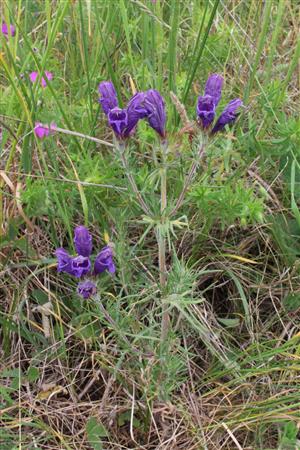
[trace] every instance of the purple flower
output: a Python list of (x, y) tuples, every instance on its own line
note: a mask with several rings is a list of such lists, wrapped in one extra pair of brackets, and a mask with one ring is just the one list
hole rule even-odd
[(92, 249), (92, 237), (87, 228), (83, 226), (79, 226), (75, 228), (74, 233), (74, 240), (75, 248), (78, 254), (85, 257), (89, 257), (91, 255)]
[(204, 128), (206, 128), (210, 126), (214, 119), (215, 115), (215, 106), (213, 96), (212, 98), (210, 95), (200, 96), (198, 97), (197, 106), (197, 115), (199, 120)]
[(107, 270), (111, 273), (115, 273), (116, 270), (115, 265), (113, 261), (113, 254), (112, 250), (110, 246), (105, 246), (96, 257), (94, 267), (94, 272), (95, 274), (99, 274)]
[(226, 125), (235, 121), (237, 117), (237, 115), (236, 110), (242, 105), (242, 101), (238, 98), (229, 102), (221, 114), (212, 130), (212, 133), (215, 133), (224, 129), (225, 125)]
[(35, 124), (34, 132), (37, 138), (42, 139), (43, 139), (49, 135), (52, 131), (55, 131), (56, 125), (53, 121), (50, 126), (46, 125), (41, 124), (43, 123), (37, 122)]
[(147, 119), (150, 126), (163, 138), (165, 137), (166, 114), (165, 107), (165, 103), (163, 98), (157, 90), (152, 89), (145, 92), (145, 97), (143, 102), (143, 106), (144, 106), (147, 112)]
[(137, 124), (140, 119), (147, 117), (148, 113), (147, 109), (145, 108), (144, 103), (146, 95), (144, 92), (139, 92), (134, 95), (129, 101), (126, 109), (127, 111), (127, 122), (126, 134), (131, 135), (135, 130)]
[(71, 259), (70, 265), (70, 269), (67, 273), (74, 276), (78, 278), (80, 278), (85, 275), (86, 275), (90, 272), (91, 268), (91, 263), (89, 258), (81, 255), (78, 256)]
[(127, 106), (127, 108), (123, 109), (116, 107), (109, 110), (108, 115), (108, 121), (118, 139), (125, 139), (134, 133), (137, 124), (140, 119), (146, 117), (147, 113), (146, 109), (143, 105), (143, 101), (145, 97), (145, 93), (136, 93), (130, 100)]
[(140, 92), (134, 95), (130, 100), (126, 108), (123, 109), (119, 108), (118, 104), (117, 95), (113, 84), (109, 81), (106, 81), (99, 84), (98, 90), (101, 95), (100, 102), (104, 112), (108, 116), (108, 121), (118, 139), (126, 139), (134, 133), (139, 120), (147, 117), (149, 124), (159, 133), (164, 136), (164, 130), (166, 118), (164, 108), (164, 101), (157, 91), (151, 90), (145, 93), (144, 92)]
[(96, 294), (97, 288), (96, 290), (96, 286), (92, 281), (88, 280), (86, 280), (84, 281), (79, 283), (77, 289), (77, 293), (85, 299), (87, 299)]
[(218, 104), (221, 98), (221, 94), (223, 83), (223, 77), (217, 74), (213, 74), (211, 75), (210, 75), (206, 83), (205, 90), (205, 96), (209, 96), (213, 98), (215, 108)]
[(122, 138), (120, 139), (127, 137), (126, 134), (126, 130), (128, 122), (128, 117), (126, 109), (122, 109), (118, 107), (116, 107), (109, 111), (108, 116), (108, 121), (110, 126), (111, 126), (117, 137)]
[(55, 252), (56, 258), (57, 256), (58, 262), (57, 271), (59, 272), (63, 272), (70, 273), (71, 266), (71, 262), (72, 258), (65, 249), (61, 248), (58, 248)]
[(8, 25), (3, 20), (1, 30), (4, 35), (7, 36), (8, 36), (9, 32), (9, 28), (10, 28), (10, 33), (12, 37), (15, 36), (15, 26), (11, 24), (10, 26), (8, 29)]
[[(223, 83), (223, 77), (217, 74), (211, 74), (206, 83), (204, 96), (199, 96), (197, 103), (197, 113), (198, 119), (204, 129), (210, 127), (214, 120), (215, 116), (215, 110), (220, 100)], [(226, 125), (234, 121), (237, 117), (236, 110), (242, 105), (242, 101), (239, 99), (234, 99), (227, 105), (215, 124), (212, 130), (212, 134), (222, 130)]]
[(112, 82), (110, 81), (104, 81), (99, 84), (98, 89), (99, 93), (101, 94), (101, 98), (99, 100), (102, 106), (103, 111), (107, 116), (111, 110), (117, 107), (118, 107), (118, 103), (117, 94), (114, 86)]
[(58, 260), (58, 264), (57, 268), (58, 272), (64, 272), (74, 276), (78, 278), (89, 273), (91, 269), (91, 263), (88, 257), (85, 257), (80, 255), (76, 257), (71, 257), (67, 251), (62, 248), (58, 248), (55, 253)]
[[(30, 73), (29, 77), (32, 83), (36, 82), (37, 79), (39, 75), (38, 72), (35, 71)], [(53, 79), (53, 75), (51, 72), (45, 71), (45, 77), (46, 77), (48, 81), (51, 81)], [(41, 85), (44, 89), (47, 85), (47, 83), (44, 77), (42, 77), (41, 80)]]

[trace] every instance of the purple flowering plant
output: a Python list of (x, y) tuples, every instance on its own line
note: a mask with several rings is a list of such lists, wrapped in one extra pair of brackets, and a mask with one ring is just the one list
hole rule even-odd
[(100, 83), (98, 88), (100, 95), (99, 103), (101, 103), (103, 111), (106, 115), (110, 126), (113, 130), (117, 139), (121, 141), (125, 140), (134, 134), (139, 120), (146, 119), (150, 126), (163, 138), (165, 137), (165, 129), (166, 119), (165, 104), (164, 100), (159, 92), (155, 90), (149, 90), (145, 92), (136, 93), (129, 101), (127, 107), (123, 109), (119, 108), (116, 91), (112, 83), (113, 82), (104, 82)]
[[(103, 81), (98, 85), (99, 102), (114, 136), (113, 144), (79, 133), (59, 128), (55, 125), (46, 126), (39, 122), (35, 126), (35, 134), (40, 140), (48, 136), (52, 130), (89, 139), (97, 143), (113, 147), (115, 156), (120, 162), (136, 201), (144, 215), (143, 222), (148, 226), (147, 231), (154, 229), (157, 242), (159, 273), (159, 284), (162, 301), (161, 345), (164, 346), (169, 334), (170, 324), (170, 315), (168, 301), (168, 285), (167, 244), (171, 250), (170, 241), (176, 227), (180, 228), (187, 225), (186, 216), (174, 217), (184, 203), (186, 194), (194, 180), (199, 164), (211, 142), (215, 141), (216, 135), (236, 120), (239, 108), (243, 105), (239, 98), (231, 100), (217, 118), (217, 109), (222, 96), (223, 77), (217, 74), (211, 74), (207, 80), (203, 94), (198, 97), (196, 107), (196, 121), (189, 120), (184, 107), (172, 92), (171, 98), (184, 126), (190, 136), (194, 158), (186, 175), (183, 180), (181, 191), (175, 198), (170, 183), (167, 178), (169, 168), (174, 166), (174, 155), (170, 152), (166, 127), (167, 119), (165, 100), (157, 90), (153, 89), (135, 93), (124, 108), (120, 107), (116, 90), (111, 81)], [(105, 271), (114, 274), (116, 270), (111, 244), (106, 245), (96, 256), (92, 265), (91, 258), (93, 247), (91, 235), (85, 226), (77, 226), (74, 232), (74, 243), (77, 255), (72, 256), (64, 248), (58, 248), (55, 253), (58, 261), (57, 270), (68, 274), (80, 280), (76, 292), (86, 300), (95, 294), (97, 289), (94, 279)], [(157, 147), (154, 151), (156, 164), (153, 174), (159, 182), (155, 182), (154, 193), (159, 187), (159, 195), (145, 196), (146, 189), (141, 189), (136, 180), (131, 166), (129, 162), (134, 138), (140, 121), (145, 121), (157, 137)], [(38, 74), (34, 71), (31, 75), (32, 83), (37, 80)], [(52, 73), (45, 72), (48, 81), (52, 79)], [(46, 83), (43, 77), (40, 82), (44, 88)], [(169, 186), (171, 195), (167, 191)]]
[[(211, 74), (208, 79), (205, 86), (204, 95), (198, 97), (196, 109), (198, 128), (191, 126), (192, 122), (188, 120), (186, 113), (182, 114), (183, 107), (175, 96), (174, 104), (178, 111), (179, 115), (184, 117), (185, 125), (193, 129), (193, 134), (200, 136), (196, 141), (197, 148), (196, 158), (191, 165), (183, 184), (182, 190), (177, 199), (168, 207), (167, 182), (167, 170), (169, 163), (169, 154), (166, 129), (166, 112), (165, 101), (159, 92), (153, 89), (135, 94), (130, 100), (126, 108), (122, 109), (119, 106), (116, 91), (111, 81), (102, 82), (99, 86), (100, 101), (104, 113), (107, 117), (108, 123), (115, 135), (115, 147), (121, 161), (123, 168), (136, 199), (145, 215), (145, 220), (151, 227), (155, 228), (158, 248), (159, 271), (161, 295), (164, 296), (167, 288), (166, 241), (170, 242), (170, 232), (174, 233), (174, 227), (180, 227), (185, 225), (184, 221), (179, 219), (173, 220), (174, 216), (183, 204), (187, 192), (195, 176), (199, 162), (203, 156), (207, 147), (217, 132), (223, 131), (226, 125), (233, 123), (236, 119), (238, 109), (242, 104), (240, 99), (231, 100), (215, 122), (216, 110), (221, 99), (223, 83), (223, 77), (217, 74)], [(161, 163), (159, 171), (160, 185), (160, 213), (152, 212), (149, 202), (145, 199), (134, 178), (128, 160), (128, 155), (125, 150), (130, 151), (129, 139), (135, 132), (140, 120), (146, 120), (149, 126), (157, 133), (160, 143), (158, 151)], [(168, 336), (170, 321), (167, 303), (163, 301), (162, 306), (161, 340), (162, 346)]]
[[(217, 74), (211, 74), (206, 83), (204, 95), (198, 97), (196, 110), (198, 123), (204, 129), (210, 128), (213, 124), (216, 114), (216, 109), (221, 98), (223, 82), (224, 82), (223, 77)], [(211, 131), (212, 135), (224, 129), (226, 125), (235, 121), (237, 117), (237, 111), (240, 106), (242, 106), (242, 101), (237, 98), (229, 102), (217, 120)]]
[[(93, 248), (92, 237), (86, 226), (77, 226), (74, 231), (74, 244), (77, 254), (76, 256), (72, 256), (63, 248), (56, 249), (55, 253), (57, 260), (57, 272), (64, 272), (81, 280), (78, 285), (77, 291), (79, 295), (86, 299), (94, 295), (97, 291), (96, 285), (90, 278), (98, 275), (106, 271), (112, 274), (114, 274), (116, 270), (113, 258), (113, 252), (110, 245), (106, 245), (96, 256), (94, 266), (94, 270), (91, 260), (91, 256)], [(86, 280), (85, 277), (89, 277)]]

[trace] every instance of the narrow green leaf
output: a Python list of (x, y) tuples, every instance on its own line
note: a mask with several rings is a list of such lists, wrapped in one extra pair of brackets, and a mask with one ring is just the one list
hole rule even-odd
[[(182, 98), (182, 102), (185, 103), (192, 84), (193, 80), (201, 59), (211, 27), (219, 4), (220, 0), (215, 0), (213, 8), (202, 40), (198, 50), (197, 57), (196, 55), (195, 59), (193, 54), (193, 60), (194, 62), (190, 74), (188, 78), (184, 89), (184, 93)], [(200, 34), (202, 31), (203, 26), (207, 9), (207, 7), (206, 7), (202, 21), (197, 39), (197, 43), (200, 39)], [(195, 48), (195, 52), (197, 52), (197, 48)], [(205, 2), (208, 5), (209, 2)]]
[(267, 37), (268, 27), (270, 19), (272, 6), (272, 0), (268, 0), (265, 4), (262, 28), (259, 36), (258, 41), (255, 58), (253, 63), (251, 66), (251, 71), (250, 76), (245, 92), (244, 98), (244, 102), (247, 103), (249, 99), (250, 94), (255, 78), (257, 70), (262, 53)]

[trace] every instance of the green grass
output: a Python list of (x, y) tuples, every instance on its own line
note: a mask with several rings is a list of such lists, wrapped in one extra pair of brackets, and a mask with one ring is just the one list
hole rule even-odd
[[(299, 271), (300, 237), (300, 155), (299, 90), (297, 70), (299, 63), (299, 6), (292, 0), (247, 1), (120, 0), (116, 1), (4, 0), (1, 5), (1, 18), (16, 25), (16, 37), (0, 36), (0, 153), (0, 255), (0, 337), (1, 341), (0, 404), (0, 449), (103, 449), (296, 450), (300, 445), (298, 432), (300, 396)], [(125, 106), (135, 90), (158, 89), (167, 101), (169, 153), (166, 157), (168, 208), (173, 209), (192, 160), (188, 135), (179, 133), (183, 126), (169, 93), (174, 91), (193, 122), (196, 102), (210, 73), (221, 73), (226, 81), (218, 113), (231, 98), (241, 97), (246, 105), (234, 126), (216, 138), (207, 151), (182, 207), (160, 233), (167, 238), (167, 283), (163, 293), (172, 324), (166, 352), (160, 346), (161, 305), (158, 254), (154, 220), (142, 216), (136, 196), (128, 184), (119, 159), (109, 145), (114, 140), (98, 102), (98, 82), (113, 80), (121, 105)], [(73, 252), (73, 227), (79, 224), (88, 225), (94, 240), (94, 254), (110, 239), (115, 246), (117, 273), (112, 279), (107, 273), (99, 278), (97, 299), (82, 302), (76, 294), (76, 280), (56, 271), (55, 247), (63, 246)], [(128, 153), (129, 170), (148, 205), (159, 220), (161, 163), (153, 130), (141, 122)], [(56, 133), (38, 142), (32, 131), (35, 122), (55, 123), (74, 134)], [(54, 80), (44, 89), (29, 82), (30, 71), (52, 71)], [(83, 139), (79, 132), (97, 140)]]

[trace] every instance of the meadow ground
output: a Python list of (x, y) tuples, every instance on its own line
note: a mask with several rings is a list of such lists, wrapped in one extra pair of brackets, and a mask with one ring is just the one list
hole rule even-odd
[[(1, 358), (0, 391), (1, 407), (0, 450), (76, 449), (293, 450), (300, 448), (300, 319), (299, 259), (300, 247), (300, 221), (299, 22), (299, 1), (291, 0), (1, 0), (1, 22), (15, 26), (14, 36), (2, 28), (0, 43), (0, 152), (0, 181), (1, 272), (0, 290)], [(122, 107), (136, 91), (159, 90), (165, 99), (167, 112), (167, 150), (146, 120), (141, 120), (126, 150), (112, 148), (113, 134), (99, 103), (98, 83), (107, 80), (113, 81)], [(56, 248), (63, 247), (74, 254), (73, 231), (77, 225), (86, 225), (93, 236), (93, 256), (107, 243), (114, 248), (115, 275), (106, 270), (94, 279), (98, 293), (85, 300), (76, 293), (77, 278), (57, 271)], [(203, 93), (206, 80), (214, 72), (224, 77), (223, 95), (217, 109), (218, 115), (229, 100), (239, 97), (244, 101), (235, 124), (210, 138), (181, 205), (175, 206), (191, 166), (197, 162), (197, 145), (208, 138), (195, 122), (197, 97)], [(33, 132), (36, 122), (55, 123), (58, 128), (42, 139)], [(47, 70), (54, 76), (41, 87), (41, 77)], [(37, 72), (37, 80), (30, 79), (31, 72)]]

